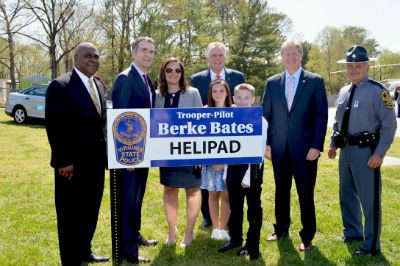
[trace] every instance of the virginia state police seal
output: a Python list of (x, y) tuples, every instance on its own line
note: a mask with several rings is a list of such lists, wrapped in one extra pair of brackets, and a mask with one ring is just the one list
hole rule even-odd
[(145, 146), (146, 142), (147, 128), (146, 123), (143, 117), (135, 112), (124, 112), (117, 116), (113, 123), (112, 129), (113, 131), (113, 136), (115, 144), (116, 160), (120, 163), (126, 165), (136, 165), (140, 163), (144, 160)]

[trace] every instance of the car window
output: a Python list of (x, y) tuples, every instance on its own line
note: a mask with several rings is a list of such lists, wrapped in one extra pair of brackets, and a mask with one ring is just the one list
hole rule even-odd
[(32, 89), (25, 92), (26, 95), (30, 95), (37, 96), (45, 97), (46, 95), (47, 87), (45, 87), (39, 86), (41, 87), (36, 87)]
[(39, 87), (34, 90), (34, 95), (39, 96), (45, 97), (46, 95), (46, 93), (47, 87)]

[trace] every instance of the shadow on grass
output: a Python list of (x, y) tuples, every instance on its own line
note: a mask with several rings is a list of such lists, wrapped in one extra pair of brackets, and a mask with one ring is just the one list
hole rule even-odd
[(12, 125), (21, 127), (38, 128), (44, 128), (45, 126), (45, 121), (44, 119), (30, 118), (23, 124), (18, 124), (13, 121), (15, 120), (1, 121), (0, 120), (0, 124), (8, 125)]
[[(345, 262), (346, 265), (391, 265), (389, 261), (386, 258), (383, 253), (380, 253), (374, 256), (370, 255), (360, 256), (352, 256), (348, 259)], [(347, 248), (351, 256), (353, 254), (354, 250), (361, 247), (361, 242), (357, 243), (346, 243)]]
[(248, 257), (237, 257), (236, 252), (240, 250), (240, 248), (234, 249), (225, 253), (220, 253), (216, 250), (224, 245), (227, 241), (214, 240), (210, 239), (210, 233), (207, 229), (203, 231), (205, 232), (197, 233), (195, 238), (191, 245), (189, 245), (184, 248), (179, 247), (179, 241), (174, 245), (170, 246), (163, 244), (156, 257), (152, 261), (151, 265), (225, 265), (266, 265), (266, 263), (261, 256), (258, 260), (250, 261)]
[(277, 265), (283, 265), (281, 266), (288, 265), (326, 265), (331, 266), (336, 265), (336, 263), (329, 261), (320, 251), (318, 247), (314, 246), (309, 250), (304, 253), (304, 262), (302, 259), (297, 248), (296, 249), (291, 238), (284, 238), (277, 242), (279, 253), (280, 254)]

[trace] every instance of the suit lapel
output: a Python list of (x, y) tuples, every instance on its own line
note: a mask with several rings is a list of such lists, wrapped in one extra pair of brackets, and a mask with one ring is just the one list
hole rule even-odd
[(82, 109), (87, 111), (94, 112), (100, 117), (97, 110), (95, 105), (86, 87), (81, 79), (77, 73), (73, 69), (71, 77), (72, 83), (72, 88), (78, 95), (78, 99), (81, 103)]
[[(147, 99), (149, 106), (150, 104), (150, 97), (149, 92), (144, 83), (142, 78), (139, 73), (133, 65), (131, 65), (131, 70), (128, 75), (132, 75), (132, 79), (136, 84), (136, 86), (133, 86), (135, 90), (137, 88), (138, 90), (134, 92), (136, 93), (141, 93), (145, 94), (145, 98)], [(152, 90), (154, 90), (153, 86), (150, 80), (148, 80), (150, 86)], [(152, 97), (155, 98), (155, 97), (156, 96)]]
[(296, 105), (299, 101), (300, 100), (304, 90), (306, 84), (307, 78), (305, 74), (304, 70), (302, 70), (300, 76), (297, 88), (296, 87), (296, 92), (294, 96), (294, 97), (290, 112), (291, 111), (293, 111), (296, 106)]
[(102, 118), (104, 115), (106, 110), (106, 106), (105, 101), (106, 101), (104, 91), (105, 89), (101, 83), (95, 79), (93, 79), (97, 89), (99, 95), (102, 113)]
[(228, 84), (232, 84), (230, 83), (231, 77), (231, 71), (229, 69), (225, 68), (224, 67), (225, 75), (225, 80)]
[(287, 107), (287, 102), (285, 94), (285, 72), (283, 72), (280, 77), (279, 84), (279, 95), (281, 99), (281, 103), (284, 105), (284, 109), (289, 113), (288, 106)]
[(186, 90), (186, 92), (182, 92), (182, 90), (179, 97), (179, 100), (178, 107), (184, 107), (189, 105), (186, 105), (186, 101), (188, 100), (188, 96), (187, 98), (188, 94)]

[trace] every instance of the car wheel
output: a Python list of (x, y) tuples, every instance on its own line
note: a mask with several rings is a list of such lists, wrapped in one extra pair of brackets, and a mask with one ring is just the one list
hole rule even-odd
[(22, 107), (17, 107), (14, 112), (13, 118), (14, 116), (14, 120), (17, 124), (21, 124), (25, 122), (27, 117), (26, 114), (26, 112), (24, 108)]

